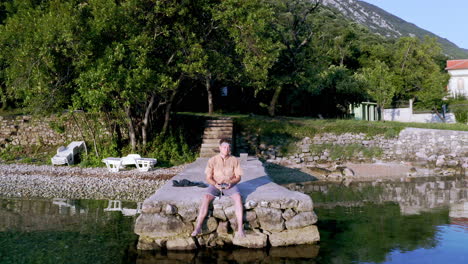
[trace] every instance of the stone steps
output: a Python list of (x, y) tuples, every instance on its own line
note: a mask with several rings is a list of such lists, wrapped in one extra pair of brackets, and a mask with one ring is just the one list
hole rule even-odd
[(204, 134), (202, 138), (205, 139), (217, 139), (219, 143), (219, 138), (232, 138), (232, 133), (206, 133), (208, 134)]
[(206, 121), (204, 133), (202, 137), (203, 141), (200, 150), (200, 157), (211, 157), (219, 153), (219, 139), (226, 138), (232, 141), (233, 131), (233, 124), (232, 119), (228, 118), (222, 118), (224, 119), (208, 120)]

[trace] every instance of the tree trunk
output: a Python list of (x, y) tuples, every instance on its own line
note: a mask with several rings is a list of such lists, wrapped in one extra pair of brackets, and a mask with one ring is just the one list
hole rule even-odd
[(212, 83), (211, 74), (207, 74), (205, 78), (205, 83), (208, 96), (208, 114), (211, 115), (212, 115), (214, 111), (213, 102), (212, 85)]
[(274, 94), (271, 101), (270, 100), (270, 104), (268, 108), (268, 112), (271, 117), (275, 116), (275, 111), (276, 107), (282, 88), (281, 86), (278, 86), (275, 90)]
[(149, 121), (150, 116), (152, 107), (153, 107), (155, 99), (155, 95), (153, 94), (152, 94), (147, 107), (146, 108), (145, 113), (142, 124), (142, 142), (143, 146), (146, 146), (148, 141), (148, 137)]
[(170, 113), (175, 96), (177, 92), (177, 88), (175, 88), (172, 92), (172, 93), (168, 102), (166, 106), (165, 113), (165, 117), (164, 122), (161, 133), (164, 135), (166, 132), (169, 124), (170, 118)]
[(382, 106), (378, 106), (378, 108), (380, 112), (380, 121), (381, 121), (385, 122), (384, 117), (384, 109), (383, 104)]
[(433, 107), (433, 110), (436, 114), (442, 121), (444, 124), (446, 122), (445, 118), (439, 113), (436, 107)]
[(136, 149), (137, 142), (136, 141), (136, 132), (135, 127), (133, 123), (130, 106), (129, 108), (128, 106), (126, 109), (126, 111), (128, 122), (129, 135), (131, 146), (132, 151), (135, 151)]

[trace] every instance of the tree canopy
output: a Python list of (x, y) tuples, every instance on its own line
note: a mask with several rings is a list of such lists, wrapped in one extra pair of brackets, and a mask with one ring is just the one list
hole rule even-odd
[[(428, 38), (421, 40), (411, 37), (389, 40), (371, 33), (360, 25), (347, 20), (335, 10), (322, 6), (321, 1), (287, 0), (204, 0), (198, 1), (176, 0), (50, 0), (10, 0), (0, 2), (0, 103), (2, 108), (21, 107), (32, 113), (49, 113), (80, 109), (86, 112), (109, 115), (118, 114), (124, 116), (123, 120), (108, 118), (111, 128), (119, 125), (127, 127), (132, 148), (146, 145), (153, 135), (167, 130), (171, 112), (180, 110), (216, 112), (228, 109), (235, 112), (281, 115), (342, 117), (347, 115), (349, 106), (367, 100), (375, 100), (383, 108), (398, 100), (417, 99), (421, 105), (433, 108), (440, 105), (448, 75), (442, 70), (444, 57), (436, 40)], [(229, 87), (229, 98), (222, 98), (221, 87)]]

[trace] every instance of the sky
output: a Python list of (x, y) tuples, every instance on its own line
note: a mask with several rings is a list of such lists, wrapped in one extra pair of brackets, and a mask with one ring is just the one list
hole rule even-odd
[(374, 5), (406, 21), (414, 24), (421, 28), (431, 32), (439, 36), (447, 39), (461, 48), (468, 49), (468, 0), (386, 0), (361, 0)]

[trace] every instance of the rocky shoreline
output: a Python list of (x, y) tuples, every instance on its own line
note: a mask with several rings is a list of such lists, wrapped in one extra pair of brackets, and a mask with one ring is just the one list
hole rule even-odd
[[(141, 202), (150, 196), (170, 179), (184, 170), (188, 164), (167, 168), (160, 168), (147, 172), (141, 172), (136, 169), (129, 169), (114, 173), (110, 172), (105, 168), (86, 168), (61, 166), (20, 164), (0, 164), (0, 197), (37, 198), (97, 199), (101, 200), (110, 199)], [(311, 167), (299, 167), (289, 164), (274, 164), (267, 162), (265, 166), (273, 181), (284, 186), (294, 183), (299, 183), (307, 181), (321, 181), (340, 182), (388, 180), (400, 180), (403, 178), (414, 177), (463, 175), (467, 176), (467, 172), (464, 167), (460, 170), (450, 169), (441, 170), (416, 167), (408, 163), (394, 163), (388, 162), (378, 163), (356, 164), (346, 163), (340, 166), (332, 163)]]
[(169, 168), (161, 168), (146, 172), (141, 172), (136, 169), (126, 170), (115, 173), (111, 173), (105, 168), (86, 168), (62, 166), (18, 164), (0, 164), (0, 196), (7, 197), (34, 198), (56, 198), (79, 199), (113, 199), (140, 202), (150, 196), (172, 177), (182, 171), (186, 165), (182, 165)]

